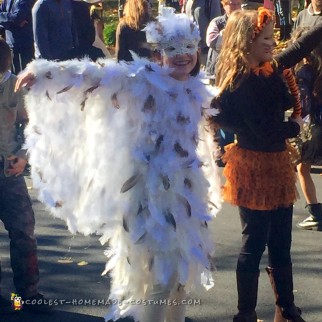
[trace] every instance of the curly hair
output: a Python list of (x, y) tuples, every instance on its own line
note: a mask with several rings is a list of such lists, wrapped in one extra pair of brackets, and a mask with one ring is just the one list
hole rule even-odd
[(218, 62), (216, 68), (216, 80), (215, 84), (221, 93), (225, 88), (229, 87), (232, 91), (239, 87), (242, 82), (247, 78), (250, 73), (250, 69), (247, 56), (250, 51), (250, 47), (256, 23), (258, 12), (254, 10), (240, 11), (242, 10), (235, 10), (229, 17), (223, 36), (222, 48), (218, 57)]

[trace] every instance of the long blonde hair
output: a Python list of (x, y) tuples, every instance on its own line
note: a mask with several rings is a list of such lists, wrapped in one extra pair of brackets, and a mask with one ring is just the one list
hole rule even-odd
[(258, 12), (254, 10), (244, 10), (246, 11), (237, 10), (230, 15), (225, 28), (223, 36), (222, 48), (221, 48), (216, 68), (216, 85), (219, 89), (220, 93), (228, 87), (232, 91), (238, 88), (245, 78), (246, 79), (250, 72), (249, 64), (247, 58), (248, 53), (249, 53)]
[(146, 0), (127, 0), (124, 9), (124, 15), (121, 21), (127, 25), (135, 30), (138, 30), (142, 28), (142, 26), (150, 20), (149, 7), (150, 3)]

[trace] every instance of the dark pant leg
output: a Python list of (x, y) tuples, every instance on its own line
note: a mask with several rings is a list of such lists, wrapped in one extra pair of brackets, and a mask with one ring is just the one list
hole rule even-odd
[(292, 238), (292, 228), (293, 206), (286, 208), (278, 208), (277, 210), (271, 211), (271, 221), (269, 226), (268, 235), (268, 241), (267, 243), (268, 249), (269, 267), (274, 268), (286, 267), (292, 264), (290, 252), (291, 248)]
[(267, 232), (269, 220), (269, 213), (262, 211), (256, 211), (241, 207), (239, 207), (240, 218), (242, 229), (242, 247), (238, 259), (236, 274), (238, 297), (238, 314), (234, 317), (234, 321), (257, 321), (257, 317), (255, 311), (257, 303), (258, 282), (259, 274), (259, 264), (266, 245), (267, 237)]
[(290, 2), (287, 0), (277, 0), (275, 6), (276, 6), (276, 10), (279, 18), (280, 26), (280, 40), (286, 40), (290, 38), (290, 34), (292, 29), (292, 22), (291, 17)]
[(266, 246), (268, 230), (270, 218), (269, 213), (265, 211), (252, 210), (243, 207), (239, 207), (239, 211), (242, 229), (242, 245), (240, 253), (238, 259), (237, 267), (237, 271), (258, 272), (261, 258)]
[(26, 65), (34, 59), (34, 50), (33, 46), (31, 47), (27, 47), (21, 50), (15, 49), (14, 47), (13, 52), (13, 71), (16, 75), (26, 67)]
[(0, 217), (4, 224), (6, 229), (9, 233), (10, 243), (10, 251), (11, 265), (14, 277), (14, 284), (19, 295), (27, 297), (37, 294), (37, 287), (39, 279), (39, 275), (37, 253), (37, 246), (34, 234), (35, 221), (30, 198), (27, 189), (23, 176), (6, 178), (2, 176), (0, 179)]
[(276, 303), (280, 308), (283, 317), (288, 320), (300, 322), (304, 322), (300, 315), (300, 310), (294, 305), (293, 282), (292, 264), (290, 252), (291, 248), (292, 237), (291, 233), (292, 229), (292, 223), (293, 207), (291, 206), (286, 208), (280, 208), (272, 212), (269, 230), (268, 239), (269, 266), (267, 269), (272, 287), (276, 298)]

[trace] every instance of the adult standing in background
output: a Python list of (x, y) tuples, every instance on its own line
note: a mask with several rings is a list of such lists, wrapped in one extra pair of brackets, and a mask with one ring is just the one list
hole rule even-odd
[(302, 10), (298, 15), (294, 24), (293, 30), (294, 28), (294, 30), (299, 27), (311, 27), (316, 25), (322, 22), (322, 0), (312, 0), (308, 7)]
[(185, 0), (184, 9), (185, 13), (189, 16), (198, 24), (201, 36), (201, 40), (199, 45), (201, 49), (201, 64), (206, 66), (207, 55), (208, 51), (208, 47), (206, 43), (206, 32), (209, 24), (212, 19), (221, 15), (222, 14), (221, 10), (220, 1), (218, 0)]
[(94, 25), (95, 31), (95, 40), (93, 44), (93, 46), (101, 49), (106, 58), (112, 58), (112, 56), (108, 50), (106, 45), (105, 45), (103, 32), (104, 30), (104, 24), (102, 14), (103, 10), (102, 5), (102, 1), (91, 6), (90, 12), (91, 20)]
[(13, 53), (13, 73), (18, 74), (34, 57), (34, 44), (32, 24), (32, 15), (31, 13), (35, 0), (3, 0), (0, 9), (0, 25), (4, 26), (6, 40)]
[(93, 46), (95, 40), (96, 32), (94, 22), (91, 17), (90, 10), (91, 4), (100, 1), (90, 0), (72, 0), (73, 17), (74, 21), (75, 31), (76, 36), (75, 43), (75, 47), (72, 52), (71, 57), (79, 58), (88, 57), (95, 62), (99, 58), (104, 58), (105, 56), (102, 50), (98, 48)]
[(74, 48), (76, 35), (73, 23), (73, 14), (71, 0), (37, 0), (32, 10), (33, 23), (35, 47), (35, 54), (36, 58), (42, 58), (50, 60), (65, 60), (71, 58), (71, 50)]
[(280, 35), (279, 40), (281, 41), (285, 41), (289, 39), (290, 39), (290, 35), (292, 30), (291, 7), (291, 3), (290, 0), (276, 0), (275, 5), (275, 7), (277, 12), (280, 28)]
[(124, 17), (120, 21), (117, 27), (116, 34), (116, 47), (115, 52), (117, 60), (131, 61), (133, 60), (132, 55), (130, 51), (132, 51), (141, 57), (151, 57), (151, 51), (148, 47), (146, 42), (146, 38), (145, 31), (141, 31), (145, 26), (151, 19), (151, 5), (149, 1), (143, 0), (127, 0), (124, 9)]

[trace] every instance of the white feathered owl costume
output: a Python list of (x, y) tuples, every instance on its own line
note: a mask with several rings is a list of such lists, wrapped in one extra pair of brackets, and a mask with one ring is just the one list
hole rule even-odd
[[(95, 63), (86, 60), (80, 61), (52, 62), (41, 60), (34, 61), (26, 68), (36, 76), (36, 81), (25, 98), (29, 115), (29, 124), (26, 130), (26, 146), (29, 151), (34, 186), (39, 190), (39, 198), (55, 216), (66, 221), (71, 232), (80, 232), (86, 235), (93, 233), (101, 235), (101, 242), (107, 245), (106, 254), (108, 258), (105, 272), (111, 273), (112, 281), (109, 298), (121, 302), (110, 309), (106, 319), (116, 319), (130, 315), (139, 320), (145, 306), (129, 304), (131, 300), (145, 300), (146, 284), (166, 284), (176, 271), (180, 282), (188, 291), (193, 285), (204, 284), (207, 288), (213, 285), (209, 260), (214, 250), (213, 239), (208, 230), (208, 222), (220, 207), (219, 192), (219, 180), (212, 156), (215, 150), (211, 134), (207, 133), (203, 114), (207, 114), (210, 95), (198, 77), (191, 77), (186, 81), (178, 81), (169, 76), (172, 70), (136, 57), (132, 64), (121, 63), (105, 60)], [(185, 15), (176, 15), (186, 24), (193, 25)], [(176, 24), (173, 33), (180, 30), (180, 24)]]

